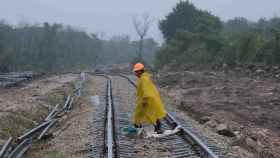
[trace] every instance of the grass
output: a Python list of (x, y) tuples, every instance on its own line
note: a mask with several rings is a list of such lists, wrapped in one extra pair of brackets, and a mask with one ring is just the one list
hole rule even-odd
[(75, 86), (74, 82), (70, 82), (72, 83), (68, 83), (70, 84), (66, 86), (68, 87), (58, 88), (51, 92), (47, 94), (47, 101), (50, 105), (54, 106), (59, 103), (62, 104), (63, 104), (68, 95), (73, 95), (74, 88)]
[(6, 112), (6, 114), (0, 118), (0, 127), (1, 131), (0, 135), (0, 139), (6, 139), (6, 138), (11, 136), (11, 137), (15, 138), (21, 135), (28, 130), (33, 128), (41, 122), (47, 115), (48, 111), (47, 109), (40, 106), (40, 108), (33, 108), (27, 111), (19, 111), (13, 112), (14, 111), (9, 112)]
[[(29, 130), (35, 127), (44, 121), (49, 112), (49, 108), (45, 106), (38, 105), (29, 109), (14, 111), (5, 111), (1, 113), (0, 122), (0, 139), (6, 140), (9, 137), (17, 138)], [(72, 95), (75, 87), (75, 82), (71, 82), (71, 83), (63, 85), (64, 86), (55, 89), (48, 93), (44, 97), (44, 102), (52, 106), (59, 104), (63, 105), (68, 95)], [(46, 141), (40, 142), (34, 141), (32, 145), (32, 149), (27, 153), (26, 158), (32, 158), (36, 157), (45, 158), (63, 158), (65, 157), (61, 152), (57, 151), (50, 151), (49, 143)]]
[(47, 153), (48, 154), (42, 157), (44, 158), (64, 158), (63, 154), (62, 154), (58, 152), (54, 151), (53, 152)]
[[(36, 157), (45, 158), (64, 158), (64, 155), (61, 153), (57, 151), (48, 151), (50, 150), (49, 147), (50, 144), (47, 142), (33, 142), (32, 148), (30, 152), (26, 155), (26, 158), (32, 158)], [(46, 95), (47, 101), (50, 105), (54, 106), (57, 104), (63, 105), (68, 95), (70, 94), (72, 95), (74, 85), (72, 84), (69, 85), (55, 89), (51, 92), (47, 94)]]
[(47, 99), (50, 105), (54, 106), (59, 103), (63, 103), (64, 102), (66, 97), (67, 97), (67, 94), (64, 90), (60, 89), (56, 89), (58, 90), (54, 90), (56, 91), (48, 94), (47, 95)]
[(36, 157), (45, 158), (65, 158), (65, 156), (61, 153), (58, 151), (52, 151), (48, 150), (48, 149), (50, 145), (50, 144), (42, 142), (37, 142), (32, 144), (32, 150), (28, 152), (25, 156), (25, 158), (38, 158)]

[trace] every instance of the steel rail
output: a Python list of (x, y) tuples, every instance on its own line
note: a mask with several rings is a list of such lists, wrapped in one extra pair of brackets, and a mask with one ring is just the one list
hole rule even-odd
[[(61, 110), (58, 110), (59, 104), (56, 105), (48, 115), (45, 120), (46, 121), (42, 123), (25, 133), (17, 138), (15, 145), (12, 145), (12, 139), (13, 138), (10, 138), (5, 142), (0, 151), (0, 158), (21, 158), (30, 148), (32, 144), (32, 140), (36, 133), (36, 136), (38, 132), (42, 131), (37, 138), (39, 140), (43, 139), (42, 138), (48, 131), (58, 120), (53, 118), (58, 114), (63, 111), (65, 112), (71, 110), (74, 98), (69, 95), (66, 100), (64, 106)], [(15, 148), (11, 151), (9, 151), (12, 147)]]
[(10, 137), (4, 144), (2, 148), (1, 149), (0, 154), (0, 158), (3, 158), (11, 146), (12, 142), (12, 137)]
[(19, 141), (23, 141), (25, 139), (33, 136), (33, 134), (38, 132), (39, 131), (43, 129), (51, 123), (51, 120), (49, 120), (32, 129), (28, 132), (19, 137), (18, 138)]
[(128, 77), (122, 74), (118, 75), (126, 79), (136, 88), (136, 86), (137, 86), (135, 82), (134, 82)]
[(114, 116), (114, 105), (112, 91), (112, 82), (110, 77), (106, 74), (102, 74), (98, 73), (98, 74), (90, 72), (85, 72), (91, 75), (96, 76), (103, 77), (107, 79), (106, 96), (106, 104), (105, 125), (104, 131), (107, 130), (106, 133), (106, 137), (104, 134), (104, 145), (103, 143), (104, 151), (104, 157), (106, 153), (107, 151), (107, 153), (106, 157), (109, 158), (117, 157), (116, 141), (115, 136), (116, 138), (115, 127), (115, 123), (114, 125), (115, 120)]
[(72, 97), (68, 106), (67, 109), (69, 112), (72, 108), (72, 104), (73, 105), (74, 98)]
[(40, 140), (44, 137), (42, 136), (46, 136), (45, 135), (49, 130), (58, 120), (54, 119), (56, 120), (52, 120), (50, 124), (48, 124), (48, 125), (41, 133), (38, 137), (38, 140)]
[(55, 113), (59, 111), (58, 110), (59, 104), (57, 104), (49, 114), (45, 120), (46, 121), (50, 120), (55, 117)]
[(113, 148), (113, 114), (112, 105), (111, 88), (111, 80), (107, 80), (107, 102), (108, 100), (107, 104), (108, 108), (107, 113), (107, 158), (113, 158), (113, 151), (114, 153)]
[(70, 101), (71, 97), (69, 94), (68, 96), (63, 107), (63, 110), (67, 109), (67, 107)]
[[(188, 129), (181, 126), (181, 128), (185, 134), (187, 134), (189, 138), (191, 138), (192, 141), (198, 145), (199, 145), (200, 149), (201, 147), (202, 149), (201, 151), (205, 152), (203, 153), (206, 154), (208, 158), (218, 158), (218, 156), (212, 151), (195, 135), (189, 130)], [(172, 119), (171, 123), (176, 123), (176, 125), (180, 125), (180, 124), (171, 114), (167, 113), (167, 116), (171, 121)]]
[(31, 147), (32, 139), (26, 139), (24, 140), (18, 145), (17, 146), (8, 156), (8, 158), (21, 158), (26, 151)]
[[(183, 127), (181, 128), (184, 133), (195, 143), (202, 149), (200, 150), (204, 152), (203, 153), (207, 155), (207, 158), (218, 158), (218, 156), (212, 151), (195, 135), (190, 131), (187, 129)], [(176, 123), (176, 125), (180, 125), (180, 124), (173, 116), (168, 113), (167, 112), (167, 116), (170, 120), (167, 119), (167, 120), (169, 123), (171, 119), (171, 122)], [(124, 75), (120, 74), (121, 75), (117, 75), (126, 79), (136, 88), (136, 85), (134, 81), (133, 81), (128, 77)]]

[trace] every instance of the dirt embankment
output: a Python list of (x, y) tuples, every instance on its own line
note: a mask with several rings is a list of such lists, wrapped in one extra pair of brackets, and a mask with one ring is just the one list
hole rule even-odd
[(40, 101), (50, 92), (56, 88), (61, 87), (70, 82), (75, 80), (77, 76), (78, 75), (67, 74), (69, 75), (61, 75), (49, 77), (42, 79), (36, 80), (21, 87), (16, 87), (4, 89), (0, 89), (0, 108), (2, 112), (7, 111), (15, 111), (20, 109), (23, 110), (38, 106), (38, 103), (44, 106), (45, 103), (41, 102)]
[(197, 120), (202, 124), (211, 128), (222, 135), (230, 137), (233, 146), (241, 146), (261, 157), (271, 156), (278, 157), (280, 149), (280, 96), (280, 86), (277, 79), (268, 77), (264, 78), (262, 77), (239, 75), (232, 73), (219, 72), (201, 71), (191, 72), (193, 71), (186, 71), (182, 72), (163, 72), (158, 74), (156, 78), (163, 89), (167, 91), (169, 96), (174, 99), (174, 104), (180, 109), (186, 112)]
[[(67, 74), (65, 75), (58, 75), (35, 80), (26, 84), (21, 85), (17, 87), (10, 88), (4, 89), (0, 89), (0, 143), (6, 139), (11, 136), (15, 138), (42, 122), (47, 115), (51, 107), (55, 105), (58, 99), (64, 99), (64, 93), (69, 86), (70, 82), (74, 81), (77, 77), (77, 75)], [(48, 95), (59, 88), (64, 88), (60, 91), (61, 96), (51, 97)]]
[[(93, 92), (94, 89), (92, 81), (84, 81), (81, 92), (82, 96), (80, 97), (74, 97), (73, 107), (72, 110), (62, 117), (56, 125), (56, 126), (51, 129), (49, 133), (53, 134), (52, 135), (51, 139), (47, 139), (47, 140), (36, 145), (28, 155), (27, 157), (30, 158), (81, 158), (86, 157), (90, 152), (88, 144), (90, 140), (89, 137), (90, 132), (88, 129), (89, 124), (91, 124), (92, 120), (93, 107), (90, 102), (90, 96)], [(63, 88), (59, 88), (49, 95), (56, 96), (57, 92), (63, 90)]]
[(199, 72), (203, 71), (201, 70), (206, 71), (225, 72), (226, 74), (235, 76), (236, 77), (247, 77), (259, 79), (264, 79), (268, 78), (278, 80), (279, 82), (280, 78), (280, 65), (271, 65), (251, 64), (237, 64), (233, 65), (221, 64), (198, 65), (196, 64), (176, 65), (178, 64), (171, 65), (169, 64), (162, 68), (161, 72), (165, 72), (172, 71), (170, 72), (190, 71)]

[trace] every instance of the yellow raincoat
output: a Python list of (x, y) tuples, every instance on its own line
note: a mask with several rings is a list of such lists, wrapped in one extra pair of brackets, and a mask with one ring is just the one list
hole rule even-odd
[[(153, 83), (150, 78), (150, 76), (148, 73), (144, 72), (138, 80), (137, 83), (137, 91), (136, 93), (137, 97), (136, 102), (136, 106), (133, 117), (133, 123), (137, 125), (144, 123), (151, 124), (156, 124), (156, 120), (164, 118), (166, 116), (166, 112), (164, 108), (164, 106), (161, 100), (160, 95), (157, 89)], [(145, 108), (143, 105), (143, 98), (147, 98), (147, 105)]]

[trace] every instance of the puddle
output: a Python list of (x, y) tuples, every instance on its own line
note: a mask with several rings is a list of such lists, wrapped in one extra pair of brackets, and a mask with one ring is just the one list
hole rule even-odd
[(94, 95), (96, 96), (91, 96), (90, 98), (92, 105), (97, 106), (101, 105), (100, 104), (100, 100), (98, 95)]

